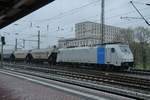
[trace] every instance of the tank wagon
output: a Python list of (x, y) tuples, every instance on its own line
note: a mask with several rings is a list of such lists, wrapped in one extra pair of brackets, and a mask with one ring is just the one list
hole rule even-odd
[(46, 49), (40, 49), (30, 50), (27, 56), (26, 57), (26, 61), (30, 63), (31, 62), (48, 62), (50, 64), (55, 64), (56, 62), (56, 60), (58, 48), (54, 47)]
[(9, 60), (13, 62), (18, 61), (25, 61), (26, 63), (37, 62), (47, 62), (51, 64), (55, 64), (56, 62), (58, 47), (57, 49), (54, 45), (54, 47), (46, 49), (42, 49), (26, 50), (20, 50), (9, 52), (4, 53), (3, 57), (4, 55), (4, 57), (7, 61)]
[(27, 54), (28, 55), (29, 50), (16, 50), (18, 51), (14, 51), (11, 55), (10, 59), (12, 62), (17, 61), (25, 61), (26, 59)]
[(11, 55), (12, 55), (14, 51), (12, 50), (4, 50), (3, 55), (4, 62), (5, 61), (10, 61)]
[(82, 65), (90, 66), (94, 67), (98, 67), (104, 69), (127, 69), (132, 66), (133, 66), (133, 55), (131, 51), (130, 50), (128, 45), (118, 44), (106, 44), (108, 45), (104, 45), (95, 47), (85, 47), (71, 48), (61, 49), (58, 51), (57, 58), (57, 63), (62, 64)]
[[(3, 53), (3, 60), (6, 61), (10, 61), (10, 58), (12, 54), (14, 51), (12, 50), (4, 50)], [(1, 58), (1, 52), (0, 54), (0, 60)]]

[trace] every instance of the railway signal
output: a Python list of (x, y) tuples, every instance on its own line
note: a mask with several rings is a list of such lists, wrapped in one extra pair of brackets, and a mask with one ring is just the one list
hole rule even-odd
[(2, 44), (5, 45), (5, 37), (3, 36), (2, 35), (1, 40)]
[(1, 67), (3, 67), (3, 47), (5, 44), (5, 37), (3, 35), (1, 38)]

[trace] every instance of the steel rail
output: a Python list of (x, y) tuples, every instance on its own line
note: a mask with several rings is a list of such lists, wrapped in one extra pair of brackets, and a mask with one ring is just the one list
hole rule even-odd
[[(112, 73), (100, 72), (98, 74), (94, 75), (94, 74), (92, 75), (91, 76), (91, 72), (87, 72), (85, 69), (85, 71), (81, 70), (80, 72), (73, 72), (61, 70), (52, 69), (44, 68), (31, 67), (25, 66), (19, 66), (19, 65), (17, 66), (12, 64), (11, 66), (10, 64), (10, 67), (14, 67), (15, 66), (17, 68), (22, 68), (33, 71), (32, 70), (36, 71), (41, 72), (49, 73), (62, 76), (74, 78), (85, 80), (91, 81), (99, 83), (99, 82), (103, 82), (109, 84), (117, 85), (125, 87), (127, 87), (140, 90), (148, 92), (150, 91), (150, 80), (146, 79), (132, 77), (126, 76), (121, 75)], [(88, 73), (89, 73), (90, 73), (89, 75)]]

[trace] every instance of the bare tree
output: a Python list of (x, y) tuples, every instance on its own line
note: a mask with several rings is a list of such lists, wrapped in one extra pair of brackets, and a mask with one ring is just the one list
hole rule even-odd
[(122, 29), (121, 28), (120, 33), (122, 37), (122, 41), (129, 44), (134, 41), (134, 33), (133, 35), (134, 31), (132, 29), (128, 28), (129, 29)]
[(116, 42), (128, 43), (128, 44), (134, 41), (134, 33), (133, 35), (134, 31), (132, 29), (128, 28), (129, 29), (120, 29), (120, 30), (117, 34), (116, 32), (116, 36), (113, 41)]
[(146, 49), (148, 42), (149, 44), (150, 34), (150, 30), (146, 28), (142, 27), (138, 27), (134, 29), (135, 39), (135, 41), (139, 42), (141, 44), (141, 48), (142, 52), (141, 50), (142, 56), (143, 67), (146, 68), (146, 59), (147, 61), (146, 54)]
[(134, 33), (136, 37), (137, 42), (144, 43), (149, 43), (150, 35), (150, 30), (147, 28), (141, 27), (137, 27), (136, 29), (135, 27)]

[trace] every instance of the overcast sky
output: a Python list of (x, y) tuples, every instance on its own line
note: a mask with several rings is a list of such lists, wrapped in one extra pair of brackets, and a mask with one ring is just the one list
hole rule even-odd
[[(55, 1), (38, 10), (27, 16), (4, 28), (1, 31), (2, 34), (5, 35), (6, 39), (6, 43), (10, 45), (9, 47), (8, 45), (4, 48), (14, 48), (14, 46), (10, 46), (15, 44), (15, 38), (17, 38), (19, 43), (17, 44), (20, 46), (22, 45), (22, 41), (21, 39), (33, 40), (37, 40), (37, 31), (40, 30), (41, 32), (41, 48), (45, 48), (56, 44), (59, 38), (63, 37), (67, 38), (74, 37), (75, 33), (74, 31), (75, 29), (74, 27), (75, 23), (86, 21), (91, 21), (100, 23), (101, 4), (101, 0), (55, 0)], [(130, 27), (135, 28), (133, 27), (141, 26), (148, 27), (143, 20), (139, 19), (120, 19), (120, 17), (140, 17), (139, 15), (132, 6), (129, 2), (131, 0), (105, 0), (105, 24), (126, 28)], [(150, 3), (150, 0), (134, 0), (137, 7), (146, 18), (149, 22), (150, 16), (150, 6), (146, 6), (143, 4), (148, 3)], [(30, 49), (35, 48), (37, 47), (37, 43), (35, 42), (26, 42), (26, 49)]]

